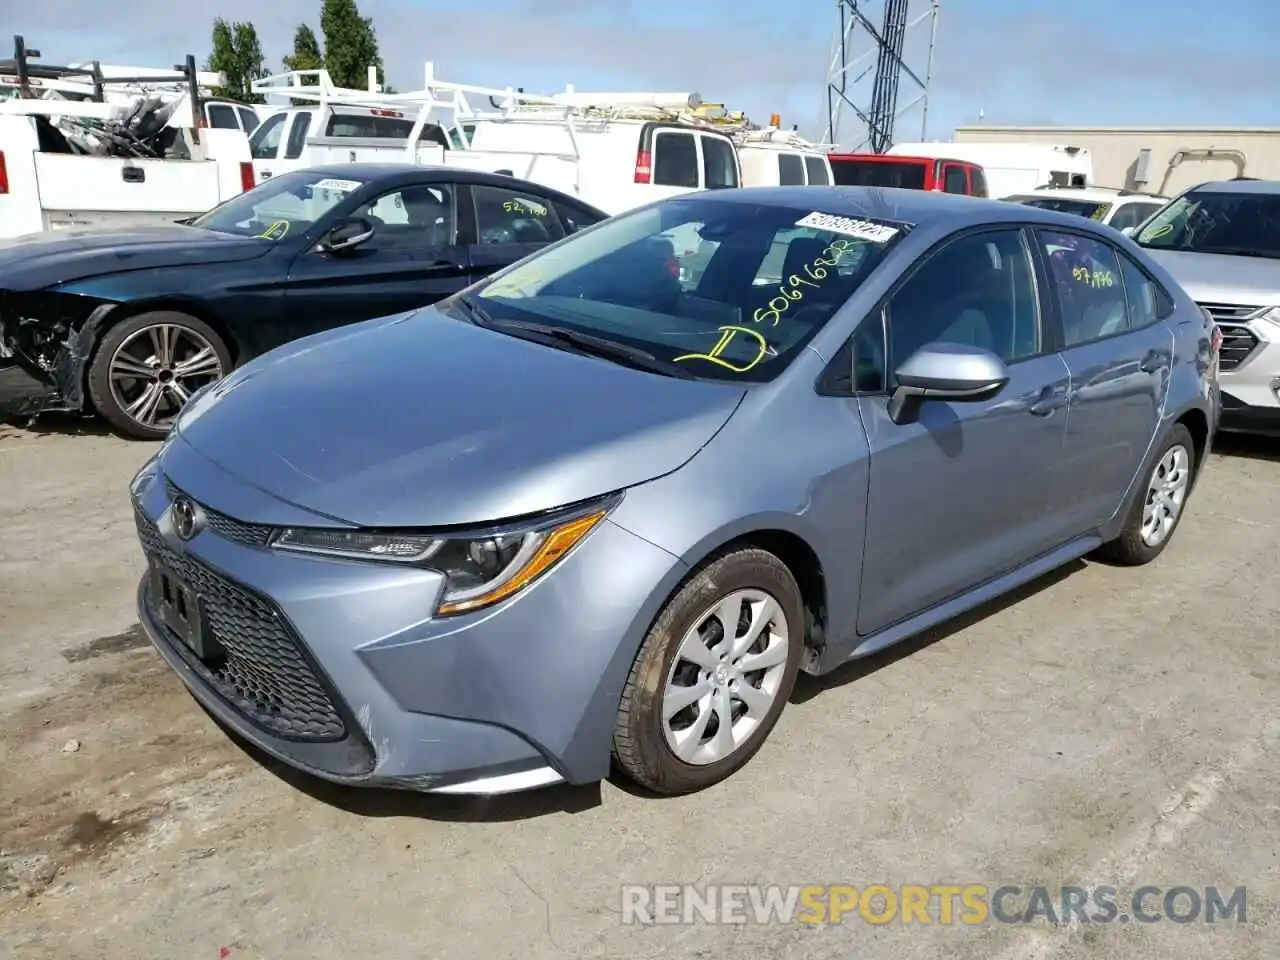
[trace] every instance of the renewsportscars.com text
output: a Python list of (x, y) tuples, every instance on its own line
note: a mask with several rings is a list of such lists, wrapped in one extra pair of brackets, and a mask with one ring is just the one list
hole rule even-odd
[(1142, 886), (1126, 891), (1108, 885), (1051, 887), (1035, 885), (931, 884), (853, 886), (849, 885), (628, 885), (621, 890), (623, 924), (834, 924), (854, 921), (875, 924), (1030, 924), (1195, 923), (1246, 922), (1246, 887)]

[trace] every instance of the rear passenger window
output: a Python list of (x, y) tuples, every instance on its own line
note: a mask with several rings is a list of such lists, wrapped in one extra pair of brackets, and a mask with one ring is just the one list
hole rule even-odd
[(557, 215), (545, 198), (489, 186), (473, 185), (472, 190), (476, 211), (479, 243), (483, 245), (549, 243), (565, 235)]
[(1126, 330), (1130, 327), (1124, 282), (1115, 251), (1106, 243), (1082, 235), (1040, 231), (1040, 240), (1048, 260), (1051, 277), (1060, 301), (1065, 345), (1069, 347), (1088, 343)]
[(734, 188), (738, 186), (737, 160), (733, 145), (727, 140), (719, 137), (701, 136), (703, 153), (704, 185), (706, 189)]
[(807, 174), (808, 185), (831, 185), (827, 165), (820, 157), (805, 157), (804, 162)]
[(803, 159), (799, 155), (782, 153), (778, 155), (779, 173), (779, 184), (784, 185), (802, 185), (806, 183)]
[(1130, 329), (1138, 329), (1154, 323), (1168, 314), (1168, 300), (1162, 289), (1125, 254), (1118, 253), (1128, 307)]
[(559, 202), (553, 205), (565, 227), (566, 232), (570, 234), (575, 233), (597, 222), (601, 219), (598, 215), (590, 213), (584, 209), (565, 203)]
[(957, 194), (968, 194), (968, 186), (965, 168), (952, 164), (944, 166), (944, 177), (943, 192)]
[(300, 157), (305, 144), (312, 116), (311, 111), (303, 111), (295, 115), (288, 137), (285, 156), (286, 159), (296, 159)]
[(696, 188), (700, 185), (696, 144), (693, 134), (678, 132), (660, 131), (654, 134), (654, 150), (652, 182), (656, 185)]
[(210, 104), (207, 108), (208, 121), (211, 128), (218, 129), (240, 129), (240, 125), (233, 107), (225, 104)]

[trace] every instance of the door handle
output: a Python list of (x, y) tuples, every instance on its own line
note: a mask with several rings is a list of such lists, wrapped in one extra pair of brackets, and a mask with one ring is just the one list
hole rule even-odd
[(1032, 415), (1042, 417), (1047, 417), (1062, 406), (1064, 400), (1050, 388), (1045, 388), (1039, 398), (1027, 408)]
[(1140, 365), (1140, 370), (1145, 373), (1153, 373), (1161, 369), (1167, 365), (1163, 355), (1155, 351), (1150, 351), (1144, 358)]

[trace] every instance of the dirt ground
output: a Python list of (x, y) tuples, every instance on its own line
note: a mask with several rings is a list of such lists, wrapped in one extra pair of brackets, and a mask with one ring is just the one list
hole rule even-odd
[[(639, 797), (614, 784), (484, 800), (340, 789), (305, 780), (242, 749), (209, 719), (152, 652), (136, 626), (132, 598), (141, 566), (124, 487), (153, 448), (60, 421), (32, 431), (0, 426), (0, 958), (287, 959), (365, 958), (466, 960), (758, 956), (786, 958), (1213, 960), (1280, 957), (1280, 665), (1280, 590), (1280, 443), (1235, 441), (1215, 456), (1173, 545), (1155, 565), (1132, 571), (1081, 562), (960, 623), (820, 683), (804, 681), (764, 751), (728, 783), (697, 796), (663, 801)], [(622, 883), (750, 883), (1139, 885), (1247, 888), (1247, 922), (1054, 927), (1047, 924), (912, 924), (623, 926)]]

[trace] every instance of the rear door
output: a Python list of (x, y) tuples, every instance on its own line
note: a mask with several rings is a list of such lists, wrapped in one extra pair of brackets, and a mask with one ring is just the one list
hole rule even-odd
[(461, 199), (474, 219), (474, 246), (470, 247), (469, 260), (472, 280), (478, 280), (541, 249), (564, 236), (566, 229), (551, 200), (546, 196), (523, 185), (509, 188), (478, 184), (460, 186)]
[(799, 154), (780, 152), (777, 156), (779, 184), (783, 186), (800, 185), (806, 185), (806, 172), (803, 158)]
[(1053, 296), (1063, 357), (1071, 374), (1068, 425), (1060, 471), (1056, 477), (1056, 498), (1076, 535), (1085, 532), (1109, 520), (1145, 458), (1163, 413), (1174, 350), (1174, 333), (1163, 321), (1172, 312), (1172, 302), (1159, 285), (1122, 251), (1091, 235), (1064, 230), (1036, 229), (1037, 244), (1044, 276), (1043, 285)]
[(807, 183), (811, 185), (830, 185), (832, 181), (830, 167), (827, 160), (823, 157), (811, 156), (805, 156), (804, 161)]
[(339, 208), (334, 215), (366, 216), (376, 229), (371, 240), (344, 255), (307, 250), (296, 256), (287, 278), (282, 338), (286, 340), (353, 322), (384, 316), (434, 303), (467, 285), (469, 276), (468, 250), (458, 242), (458, 191), (453, 183), (418, 183), (389, 190), (360, 201), (356, 209)]
[(274, 174), (275, 163), (283, 147), (290, 114), (283, 111), (270, 116), (255, 129), (249, 140), (250, 153), (255, 176), (255, 183), (260, 183)]

